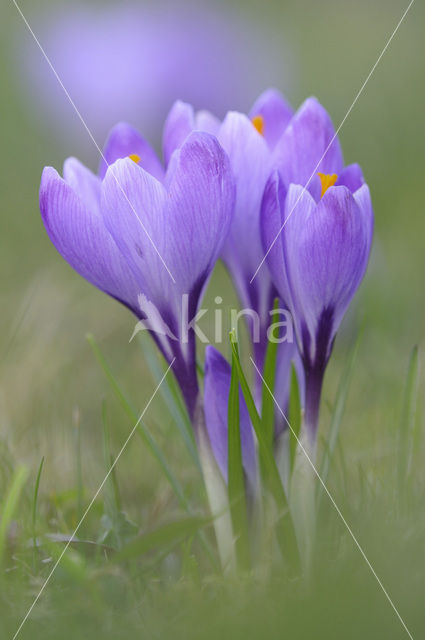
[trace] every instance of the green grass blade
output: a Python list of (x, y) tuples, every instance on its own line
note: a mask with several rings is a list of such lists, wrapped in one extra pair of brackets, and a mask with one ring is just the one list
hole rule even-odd
[(103, 444), (103, 448), (105, 471), (109, 474), (108, 481), (108, 489), (105, 501), (107, 512), (121, 512), (121, 499), (118, 481), (114, 464), (114, 460), (110, 446), (110, 437), (106, 413), (106, 402), (103, 400), (102, 407)]
[(236, 370), (254, 430), (256, 434), (259, 448), (260, 467), (264, 487), (269, 490), (275, 502), (279, 517), (277, 525), (278, 540), (285, 558), (293, 566), (298, 566), (299, 560), (299, 554), (294, 527), (286, 496), (271, 448), (264, 432), (261, 419), (257, 411), (255, 403), (240, 362), (237, 346), (235, 332), (231, 331), (231, 346)]
[(10, 525), (12, 521), (24, 486), (28, 476), (28, 468), (21, 466), (16, 469), (12, 477), (10, 488), (1, 506), (0, 535), (0, 567), (2, 564), (5, 550), (7, 543), (7, 537)]
[(83, 512), (83, 480), (82, 469), (81, 446), (80, 414), (78, 408), (75, 408), (73, 412), (72, 419), (74, 434), (74, 445), (75, 449), (76, 471), (77, 497), (77, 516), (79, 520)]
[(41, 460), (36, 478), (32, 504), (32, 516), (31, 520), (32, 524), (32, 530), (34, 546), (34, 549), (36, 549), (36, 527), (37, 509), (37, 505), (39, 489), (42, 471), (44, 463), (44, 455)]
[(298, 441), (300, 434), (302, 420), (301, 415), (301, 405), (298, 381), (295, 367), (292, 363), (291, 368), (290, 393), (289, 398), (289, 423), (292, 427), (289, 431), (289, 447), (290, 467), (290, 471), (292, 474), (296, 457), (296, 452)]
[(166, 546), (177, 544), (186, 538), (194, 535), (203, 527), (211, 521), (208, 519), (196, 516), (191, 516), (161, 526), (155, 530), (139, 537), (126, 546), (113, 557), (114, 562), (120, 562), (124, 560), (133, 560), (150, 551)]
[(398, 463), (397, 468), (399, 489), (401, 498), (403, 499), (406, 487), (407, 479), (413, 451), (413, 446), (415, 422), (417, 399), (419, 359), (417, 346), (415, 346), (410, 355), (406, 379), (404, 387), (403, 398), (399, 427)]
[[(338, 387), (335, 401), (327, 440), (323, 455), (320, 471), (320, 476), (324, 484), (326, 484), (332, 459), (338, 439), (341, 424), (345, 409), (349, 389), (353, 374), (362, 334), (360, 334), (356, 340), (349, 357)], [(319, 509), (321, 500), (323, 495), (323, 487), (322, 483), (318, 483), (317, 488), (317, 509)]]
[(235, 363), (233, 355), (232, 360), (232, 368), (228, 404), (228, 492), (236, 552), (237, 564), (240, 569), (246, 569), (249, 565), (249, 552), (248, 533), (247, 510), (245, 490), (245, 483), (241, 444), (239, 398), (239, 386)]
[[(275, 407), (273, 398), (268, 389), (274, 393), (278, 345), (277, 341), (269, 340), (266, 353), (263, 375), (264, 381), (262, 387), (262, 414), (263, 428), (270, 446), (271, 447), (273, 443), (274, 429), (274, 419)], [(279, 320), (277, 310), (280, 301), (276, 298), (274, 302), (273, 311), (274, 311), (272, 320), (273, 324), (277, 324)]]

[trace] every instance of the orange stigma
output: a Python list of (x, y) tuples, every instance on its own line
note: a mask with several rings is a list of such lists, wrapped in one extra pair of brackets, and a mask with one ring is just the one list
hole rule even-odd
[(137, 164), (139, 163), (141, 159), (139, 155), (135, 154), (131, 154), (127, 157)]
[(253, 125), (260, 135), (264, 135), (264, 119), (262, 115), (258, 114), (251, 119), (251, 121)]
[(335, 184), (338, 177), (337, 174), (328, 174), (320, 173), (319, 171), (318, 175), (320, 179), (321, 183), (321, 198), (323, 197), (329, 187), (333, 186)]

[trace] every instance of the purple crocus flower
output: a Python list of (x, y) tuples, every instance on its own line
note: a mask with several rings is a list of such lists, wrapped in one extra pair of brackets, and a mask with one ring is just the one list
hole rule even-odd
[[(209, 112), (202, 111), (196, 113), (191, 105), (178, 101), (173, 107), (167, 119), (164, 131), (164, 156), (166, 161), (192, 130), (199, 129), (211, 132), (216, 136), (229, 157), (236, 184), (236, 195), (235, 212), (229, 234), (221, 252), (221, 256), (230, 273), (243, 308), (255, 312), (255, 317), (260, 319), (260, 326), (256, 327), (256, 320), (250, 315), (246, 316), (253, 340), (255, 362), (259, 369), (263, 368), (268, 341), (267, 332), (270, 322), (269, 313), (278, 294), (267, 268), (261, 270), (251, 283), (252, 277), (264, 255), (260, 231), (261, 202), (266, 183), (274, 165), (274, 150), (292, 117), (293, 111), (280, 93), (274, 89), (268, 89), (257, 99), (248, 116), (237, 112), (229, 112), (222, 123)], [(279, 401), (286, 407), (290, 362), (296, 355), (296, 344), (282, 343), (279, 348), (278, 378), (276, 388)], [(261, 378), (257, 387), (257, 400), (261, 393)]]
[[(204, 407), (206, 428), (213, 453), (219, 468), (226, 482), (228, 475), (228, 402), (230, 386), (231, 372), (230, 366), (223, 356), (210, 344), (206, 349), (205, 358), (204, 399)], [(243, 466), (246, 474), (250, 491), (254, 490), (256, 482), (256, 452), (253, 431), (245, 401), (240, 394), (240, 431)]]
[(55, 247), (74, 269), (97, 287), (123, 303), (141, 320), (161, 319), (163, 330), (151, 333), (168, 362), (174, 361), (173, 369), (181, 388), (191, 417), (193, 417), (198, 391), (196, 368), (194, 331), (184, 329), (185, 314), (189, 323), (195, 314), (205, 285), (227, 235), (233, 211), (234, 199), (234, 186), (228, 159), (215, 138), (206, 133), (194, 132), (173, 155), (165, 173), (152, 150), (136, 131), (122, 123), (112, 131), (104, 152), (109, 168), (102, 161), (98, 177), (73, 158), (65, 162), (63, 179), (51, 166), (44, 169), (40, 191), (40, 208), (46, 229)]
[(337, 177), (322, 176), (323, 192), (316, 198), (301, 185), (291, 184), (285, 198), (285, 188), (279, 175), (276, 171), (268, 182), (264, 196), (262, 210), (262, 232), (265, 250), (270, 249), (267, 260), (274, 282), (282, 297), (288, 304), (294, 319), (297, 338), (304, 365), (306, 384), (305, 429), (313, 450), (316, 438), (321, 390), (325, 369), (330, 356), (335, 336), (345, 312), (365, 273), (370, 252), (373, 232), (373, 214), (369, 188), (364, 182), (360, 169), (357, 167)]

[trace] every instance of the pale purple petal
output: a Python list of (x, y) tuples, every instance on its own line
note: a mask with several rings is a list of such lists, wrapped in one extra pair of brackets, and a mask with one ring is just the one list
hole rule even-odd
[[(291, 296), (289, 285), (287, 280), (283, 249), (283, 238), (282, 234), (284, 219), (284, 205), (286, 193), (279, 175), (276, 170), (271, 175), (267, 182), (263, 196), (261, 208), (261, 233), (263, 253), (262, 260), (265, 258), (256, 276), (256, 279), (263, 270), (269, 269), (274, 284), (278, 291), (280, 296), (286, 305), (290, 306)], [(260, 263), (256, 266), (260, 267)]]
[(165, 166), (167, 166), (174, 151), (181, 147), (187, 137), (195, 127), (195, 115), (193, 107), (189, 104), (178, 100), (173, 106), (170, 111), (165, 122), (163, 134), (163, 153)]
[[(293, 299), (294, 311), (297, 318), (305, 348), (305, 338), (308, 333), (308, 359), (314, 363), (316, 356), (316, 341), (319, 325), (326, 319), (329, 334), (327, 338), (329, 348), (349, 303), (362, 279), (366, 269), (371, 243), (371, 227), (370, 210), (362, 210), (346, 187), (330, 187), (316, 207), (294, 211), (293, 217), (284, 229), (284, 252)], [(300, 187), (290, 187), (286, 204), (286, 210), (290, 207)], [(362, 193), (359, 198), (367, 199), (366, 193)]]
[(263, 117), (264, 129), (263, 134), (270, 148), (273, 149), (285, 130), (293, 115), (293, 109), (287, 102), (280, 92), (275, 89), (268, 89), (260, 95), (254, 104), (249, 114), (251, 118), (259, 115)]
[[(177, 153), (173, 162), (173, 174), (166, 190), (164, 186), (129, 159), (119, 160), (109, 168), (103, 183), (103, 201), (102, 210), (107, 228), (126, 257), (144, 293), (165, 314), (164, 321), (169, 322), (169, 315), (179, 319), (183, 294), (189, 294), (191, 308), (196, 307), (204, 285), (214, 265), (228, 231), (233, 209), (234, 189), (228, 160), (217, 141), (207, 134), (193, 133)], [(178, 332), (180, 327), (170, 326), (172, 331)]]
[[(98, 180), (94, 175), (90, 180), (88, 170), (73, 159), (66, 162), (66, 175), (71, 184), (67, 184), (52, 167), (46, 167), (43, 172), (40, 190), (40, 208), (43, 220), (50, 239), (64, 259), (82, 276), (100, 289), (117, 299), (137, 313), (137, 299), (138, 287), (130, 269), (104, 225), (99, 212), (99, 207), (92, 192)], [(70, 185), (81, 187), (83, 202)]]
[(336, 186), (345, 186), (353, 193), (359, 189), (365, 183), (362, 172), (361, 167), (357, 164), (352, 164), (345, 167), (340, 173), (336, 182)]
[(304, 186), (308, 184), (308, 188), (317, 201), (320, 197), (320, 181), (316, 173), (321, 172), (327, 174), (335, 173), (339, 175), (343, 167), (343, 157), (339, 142), (329, 115), (322, 105), (314, 98), (308, 98), (295, 114), (275, 148), (275, 158), (276, 164), (287, 188), (292, 183)]
[(228, 155), (236, 183), (236, 195), (235, 210), (230, 232), (221, 256), (231, 272), (243, 305), (256, 301), (255, 308), (262, 316), (268, 312), (270, 280), (266, 268), (258, 281), (251, 286), (249, 282), (262, 258), (263, 254), (260, 232), (260, 216), (261, 204), (264, 188), (271, 169), (271, 154), (264, 139), (245, 115), (231, 111), (226, 117), (220, 129), (218, 138), (220, 143)]
[(195, 129), (209, 133), (213, 135), (217, 136), (220, 128), (221, 124), (220, 120), (214, 115), (208, 111), (204, 110), (196, 112), (195, 121)]
[(149, 173), (159, 180), (163, 180), (164, 174), (164, 170), (155, 152), (149, 143), (132, 127), (128, 123), (120, 122), (110, 132), (103, 151), (103, 156), (100, 163), (99, 174), (102, 179), (105, 176), (108, 166), (112, 164), (118, 159), (127, 157), (131, 155), (135, 155), (139, 156), (140, 160), (138, 164)]

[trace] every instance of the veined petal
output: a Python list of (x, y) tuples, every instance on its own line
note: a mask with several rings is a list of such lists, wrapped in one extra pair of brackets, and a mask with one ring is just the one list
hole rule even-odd
[[(230, 366), (221, 354), (213, 347), (209, 345), (206, 350), (205, 357), (205, 372), (204, 403), (206, 426), (214, 456), (226, 482), (228, 474), (228, 404), (230, 385), (231, 370)], [(252, 428), (247, 408), (241, 393), (240, 395), (240, 429), (242, 456), (244, 469), (250, 481), (252, 487), (255, 486), (256, 470), (256, 454)]]
[(249, 281), (263, 256), (260, 232), (260, 213), (262, 196), (267, 179), (271, 169), (271, 155), (266, 142), (246, 116), (232, 111), (226, 117), (220, 129), (218, 138), (220, 143), (228, 155), (236, 184), (236, 194), (235, 211), (228, 239), (223, 249), (222, 256), (228, 267), (236, 275), (240, 273), (244, 281)]
[(168, 166), (171, 156), (176, 149), (180, 148), (187, 137), (195, 127), (195, 115), (193, 107), (189, 104), (179, 100), (174, 104), (169, 113), (164, 126), (163, 137), (163, 148), (164, 162), (166, 167)]
[[(105, 225), (120, 250), (124, 254), (136, 280), (139, 284), (139, 293), (144, 293), (150, 301), (157, 305), (159, 312), (163, 312), (167, 296), (171, 296), (173, 282), (167, 271), (166, 240), (164, 230), (166, 226), (165, 210), (166, 192), (162, 184), (128, 158), (118, 160), (109, 167), (102, 184), (101, 210)], [(169, 321), (165, 316), (164, 321)]]
[(110, 132), (103, 151), (103, 157), (100, 162), (99, 175), (103, 179), (106, 173), (108, 166), (112, 164), (118, 159), (134, 155), (139, 157), (138, 165), (159, 180), (162, 180), (164, 176), (164, 170), (155, 152), (149, 143), (132, 127), (128, 123), (120, 122)]
[[(283, 233), (285, 194), (285, 190), (281, 178), (276, 170), (270, 176), (268, 180), (264, 191), (261, 208), (261, 233), (263, 253), (262, 260), (265, 256), (266, 264), (262, 264), (256, 278), (262, 270), (268, 268), (275, 286), (285, 304), (290, 307), (291, 295), (287, 277), (283, 249)], [(257, 267), (261, 266), (259, 261)]]
[[(97, 287), (123, 303), (137, 313), (137, 284), (125, 260), (104, 225), (99, 212), (99, 206), (92, 192), (98, 180), (95, 176), (89, 177), (89, 171), (75, 160), (69, 160), (66, 164), (66, 174), (70, 184), (60, 177), (56, 170), (50, 167), (45, 168), (42, 175), (40, 190), (40, 208), (43, 220), (50, 239), (64, 259), (81, 275)], [(76, 194), (71, 184), (82, 189), (84, 201)]]
[(216, 140), (208, 134), (193, 133), (175, 154), (171, 179), (167, 181), (168, 189), (128, 159), (118, 161), (108, 169), (102, 188), (102, 211), (107, 227), (121, 251), (125, 254), (143, 293), (155, 304), (172, 331), (178, 334), (180, 327), (175, 324), (180, 315), (183, 294), (188, 294), (190, 299), (189, 311), (194, 312), (204, 285), (213, 267), (228, 231), (233, 209), (234, 189), (228, 159)]
[(195, 283), (201, 278), (205, 281), (212, 269), (220, 253), (228, 234), (233, 214), (235, 193), (234, 182), (228, 157), (214, 137), (206, 133), (192, 132), (180, 150), (176, 152), (172, 175), (169, 185), (167, 204), (167, 220), (169, 231), (169, 251), (173, 258), (173, 265), (178, 286), (188, 293)]
[[(370, 219), (365, 225), (365, 217), (355, 199), (345, 186), (330, 187), (316, 207), (293, 214), (292, 224), (288, 224), (285, 230), (284, 248), (288, 274), (295, 310), (295, 316), (302, 325), (300, 330), (305, 349), (305, 330), (309, 336), (309, 359), (314, 362), (316, 355), (318, 327), (325, 317), (328, 325), (328, 348), (329, 348), (349, 303), (360, 283), (365, 272), (369, 255), (371, 242), (371, 228)], [(297, 188), (291, 187), (288, 194), (287, 208), (293, 198), (292, 194)], [(362, 192), (359, 198), (366, 197), (366, 193)]]
[(320, 181), (316, 173), (321, 172), (325, 174), (340, 173), (343, 166), (343, 157), (338, 139), (334, 138), (335, 132), (330, 116), (315, 98), (308, 98), (299, 109), (290, 122), (275, 148), (275, 161), (286, 186), (292, 183), (304, 186), (310, 181), (308, 188), (317, 201), (320, 197)]
[(264, 124), (264, 136), (270, 148), (273, 149), (285, 130), (293, 115), (293, 110), (278, 90), (272, 88), (267, 90), (261, 94), (254, 104), (249, 114), (251, 118), (258, 116), (262, 116)]
[(63, 173), (63, 177), (66, 183), (71, 187), (74, 192), (82, 201), (87, 208), (92, 211), (94, 215), (100, 216), (100, 201), (101, 181), (99, 177), (81, 163), (78, 159), (71, 157), (64, 162)]

